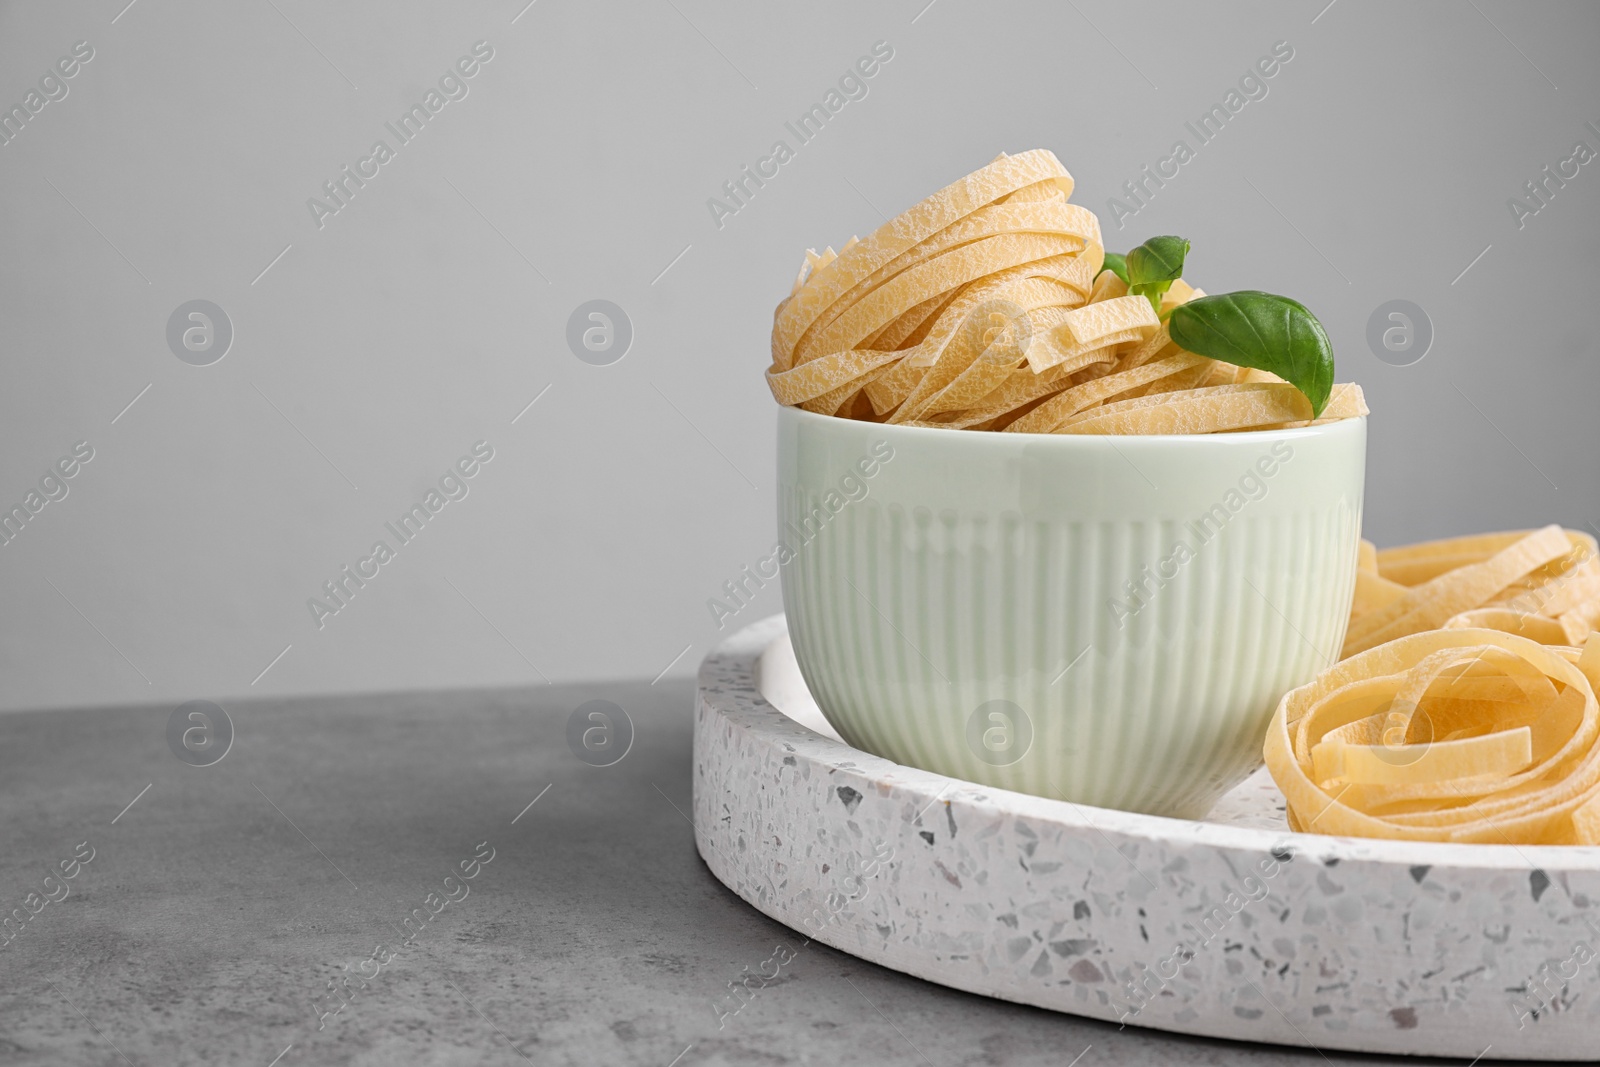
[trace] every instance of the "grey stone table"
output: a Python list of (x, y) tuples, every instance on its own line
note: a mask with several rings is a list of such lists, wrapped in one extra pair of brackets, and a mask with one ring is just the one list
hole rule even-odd
[[(1073, 1064), (1135, 1064), (1424, 1063), (1190, 1039), (1089, 1021), (970, 996), (885, 970), (812, 942), (759, 914), (713, 879), (696, 854), (690, 822), (692, 683), (682, 682), (265, 701), (227, 705), (236, 735), (225, 759), (201, 768), (179, 761), (167, 742), (169, 706), (29, 713), (0, 716), (0, 893), (16, 934), (0, 951), (0, 1064), (617, 1064), (687, 1067), (711, 1064)], [(568, 718), (582, 702), (607, 698), (630, 712), (636, 740), (621, 762), (600, 769), (581, 762), (566, 743)], [(747, 1003), (733, 999), (729, 986), (781, 952), (796, 957)]]

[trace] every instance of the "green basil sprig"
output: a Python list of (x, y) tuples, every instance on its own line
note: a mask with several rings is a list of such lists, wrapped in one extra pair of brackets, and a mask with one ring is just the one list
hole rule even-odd
[[(1311, 404), (1313, 417), (1320, 417), (1330, 397), (1334, 376), (1333, 347), (1322, 325), (1305, 306), (1289, 298), (1259, 291), (1241, 291), (1193, 299), (1174, 308), (1166, 318), (1171, 339), (1185, 350), (1230, 364), (1269, 371), (1300, 390)], [(1102, 271), (1110, 270), (1128, 286), (1130, 295), (1146, 296), (1159, 316), (1162, 297), (1181, 276), (1191, 242), (1177, 236), (1156, 236), (1123, 255), (1106, 252)]]
[(1174, 282), (1182, 276), (1185, 258), (1191, 246), (1189, 240), (1174, 236), (1159, 236), (1149, 239), (1126, 254), (1126, 280), (1131, 295), (1142, 295), (1147, 297), (1159, 315), (1162, 297)]
[(1185, 350), (1228, 363), (1272, 372), (1300, 390), (1311, 403), (1313, 418), (1320, 416), (1328, 401), (1335, 376), (1332, 344), (1320, 322), (1305, 306), (1289, 298), (1259, 291), (1241, 291), (1197, 298), (1175, 308), (1167, 323), (1172, 340)]
[(1126, 258), (1123, 254), (1107, 252), (1104, 256), (1104, 261), (1100, 272), (1097, 272), (1096, 276), (1109, 270), (1127, 285), (1128, 281), (1128, 272), (1126, 264)]

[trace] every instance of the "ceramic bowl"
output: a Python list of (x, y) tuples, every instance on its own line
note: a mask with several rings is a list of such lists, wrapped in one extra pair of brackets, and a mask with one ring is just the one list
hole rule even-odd
[(1189, 436), (1035, 435), (890, 426), (823, 416), (784, 406), (779, 412), (779, 539), (770, 557), (781, 570), (786, 616), (800, 670), (823, 713), (849, 744), (894, 761), (977, 783), (1111, 808), (1195, 819), (1261, 763), (1262, 736), (1279, 697), (1337, 660), (1353, 596), (1365, 469), (1365, 418), (1296, 429)]

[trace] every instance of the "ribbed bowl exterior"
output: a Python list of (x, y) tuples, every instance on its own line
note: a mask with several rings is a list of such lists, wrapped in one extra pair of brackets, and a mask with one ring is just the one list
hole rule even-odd
[(1365, 421), (1357, 419), (1294, 430), (1204, 436), (1117, 438), (963, 432), (859, 423), (783, 408), (779, 436), (779, 558), (790, 636), (805, 680), (829, 721), (850, 744), (885, 758), (970, 781), (1103, 807), (1194, 818), (1259, 765), (1263, 732), (1279, 697), (1337, 660), (1353, 594), (1364, 474)]

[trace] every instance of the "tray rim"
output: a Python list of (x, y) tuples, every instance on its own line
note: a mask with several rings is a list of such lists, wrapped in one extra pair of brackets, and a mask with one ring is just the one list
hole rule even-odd
[[(1140, 840), (1189, 843), (1236, 850), (1281, 851), (1286, 849), (1321, 862), (1354, 859), (1397, 866), (1492, 871), (1536, 869), (1549, 873), (1600, 873), (1600, 846), (1491, 844), (1399, 840), (1304, 833), (1288, 829), (1269, 830), (1103, 808), (982, 785), (898, 763), (817, 733), (765, 698), (759, 667), (766, 654), (788, 631), (785, 614), (776, 613), (735, 632), (708, 652), (696, 677), (702, 688), (716, 667), (745, 677), (764, 703), (783, 714), (786, 723), (817, 747), (807, 754), (827, 766), (894, 780), (899, 787), (924, 790), (930, 801), (957, 789), (965, 802), (983, 809)], [(724, 708), (730, 722), (748, 729), (751, 725), (740, 722), (737, 708)]]

